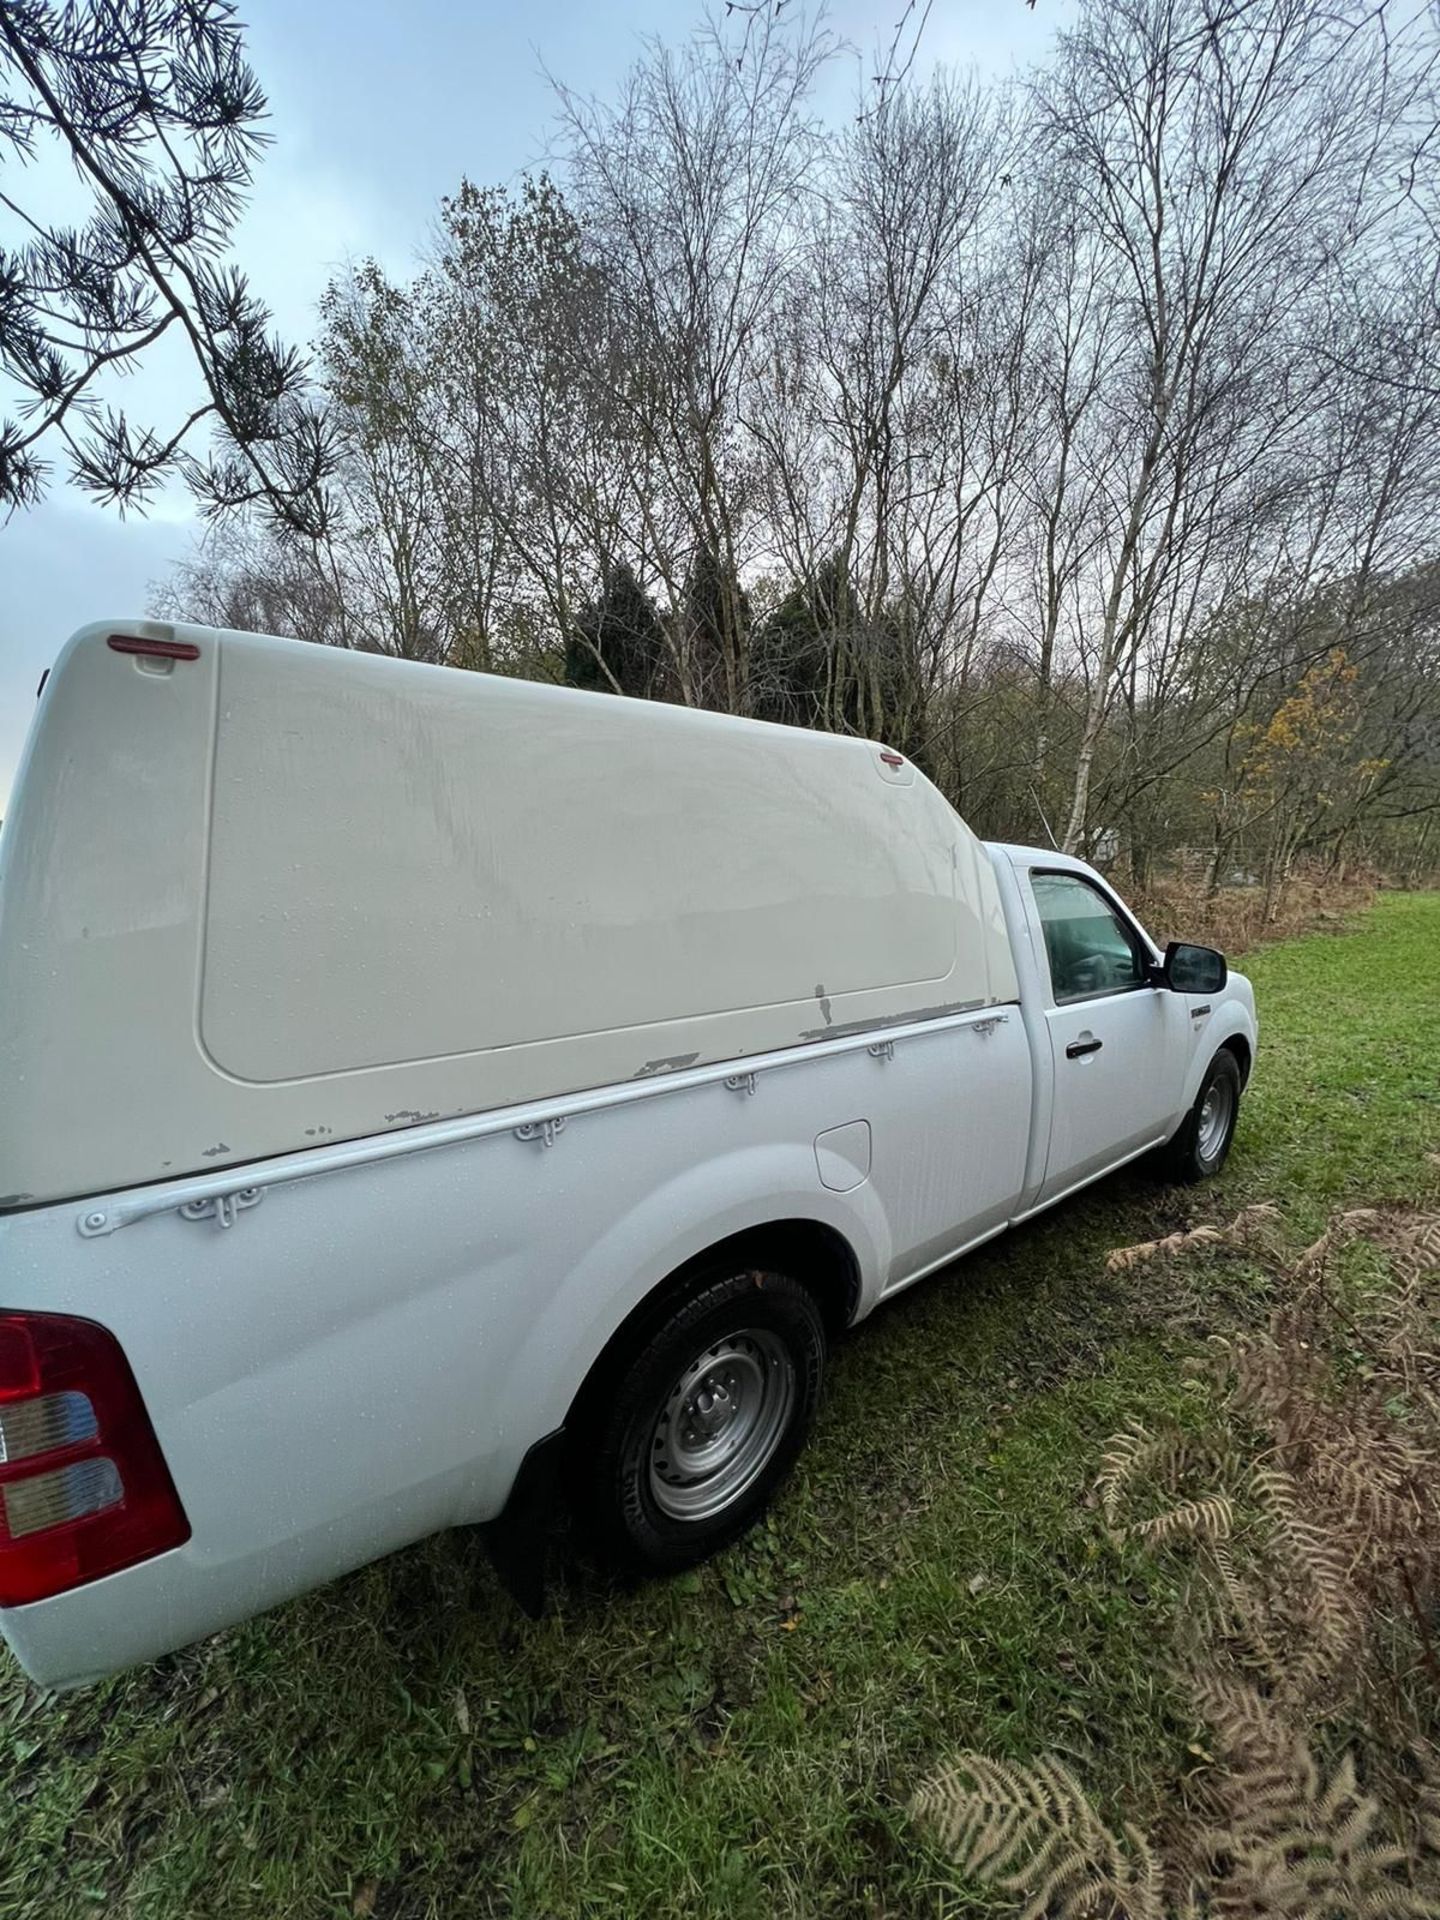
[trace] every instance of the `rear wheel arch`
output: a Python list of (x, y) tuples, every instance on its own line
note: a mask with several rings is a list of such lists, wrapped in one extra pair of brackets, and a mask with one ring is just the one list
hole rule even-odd
[(788, 1221), (729, 1235), (687, 1262), (646, 1298), (606, 1345), (567, 1420), (564, 1476), (572, 1514), (602, 1559), (628, 1573), (661, 1574), (696, 1564), (743, 1534), (763, 1515), (804, 1446), (823, 1388), (831, 1324), (845, 1323), (845, 1266), (828, 1231), (817, 1236), (806, 1221)]
[[(637, 1303), (605, 1343), (572, 1400), (565, 1421), (530, 1447), (502, 1513), (485, 1528), (490, 1550), (501, 1579), (527, 1613), (537, 1618), (544, 1604), (546, 1560), (556, 1500), (564, 1500), (582, 1516), (589, 1505), (582, 1496), (595, 1441), (605, 1422), (609, 1392), (624, 1380), (631, 1365), (668, 1322), (713, 1289), (718, 1273), (769, 1272), (786, 1275), (792, 1299), (798, 1286), (818, 1321), (818, 1385), (827, 1344), (855, 1318), (861, 1299), (861, 1264), (847, 1238), (835, 1228), (813, 1219), (791, 1217), (725, 1235), (675, 1268)], [(677, 1565), (696, 1557), (682, 1552)]]
[(723, 1237), (680, 1264), (647, 1293), (625, 1317), (596, 1356), (572, 1402), (566, 1421), (567, 1429), (582, 1421), (594, 1398), (617, 1367), (621, 1366), (702, 1280), (723, 1264), (784, 1272), (811, 1291), (822, 1314), (827, 1339), (834, 1340), (855, 1318), (861, 1295), (861, 1265), (851, 1245), (837, 1229), (814, 1219), (793, 1218), (764, 1223)]

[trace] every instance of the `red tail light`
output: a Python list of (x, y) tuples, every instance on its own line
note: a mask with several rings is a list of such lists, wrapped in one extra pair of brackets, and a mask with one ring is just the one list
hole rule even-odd
[(181, 1544), (190, 1531), (129, 1365), (112, 1333), (91, 1322), (58, 1314), (0, 1313), (0, 1607), (25, 1604), (61, 1593)]

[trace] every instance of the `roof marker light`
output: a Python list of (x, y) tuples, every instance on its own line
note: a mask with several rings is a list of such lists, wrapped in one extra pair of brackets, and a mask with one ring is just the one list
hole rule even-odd
[(170, 660), (193, 661), (200, 659), (200, 648), (192, 642), (144, 638), (115, 634), (111, 634), (107, 642), (110, 649), (122, 654)]
[(882, 750), (880, 757), (883, 763), (891, 767), (900, 767), (905, 764), (903, 756), (888, 750)]

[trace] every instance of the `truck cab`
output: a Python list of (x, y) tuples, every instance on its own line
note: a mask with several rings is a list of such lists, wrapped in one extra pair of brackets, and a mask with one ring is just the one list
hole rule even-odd
[[(1167, 973), (1167, 957), (1102, 876), (1077, 858), (1032, 847), (989, 843), (1017, 963), (1023, 969), (1021, 1001), (1036, 1074), (1024, 1213), (1048, 1206), (1118, 1164), (1172, 1140), (1194, 1106), (1203, 1072), (1220, 1047), (1231, 1051), (1242, 1090), (1253, 1062), (1256, 1022), (1251, 983), (1200, 948), (1180, 948)], [(1218, 1096), (1207, 1120), (1206, 1140), (1212, 1159), (1233, 1125), (1234, 1105), (1227, 1092)]]

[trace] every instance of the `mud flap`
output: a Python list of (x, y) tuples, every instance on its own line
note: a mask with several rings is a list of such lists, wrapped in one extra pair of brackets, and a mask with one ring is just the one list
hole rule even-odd
[(546, 1596), (546, 1571), (560, 1500), (560, 1476), (566, 1436), (562, 1427), (533, 1444), (522, 1462), (502, 1514), (482, 1528), (489, 1556), (501, 1583), (527, 1616), (536, 1620), (543, 1614)]

